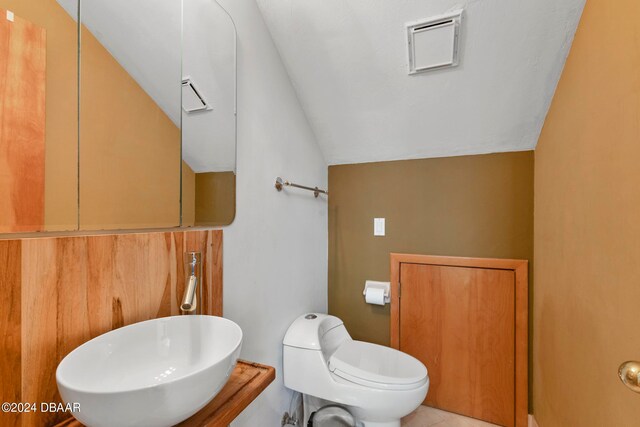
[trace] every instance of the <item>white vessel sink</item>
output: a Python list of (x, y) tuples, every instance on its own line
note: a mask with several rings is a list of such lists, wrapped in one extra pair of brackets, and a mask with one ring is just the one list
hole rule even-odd
[(135, 324), (106, 333), (80, 346), (64, 358), (57, 368), (56, 378), (61, 397), (65, 403), (80, 403), (80, 411), (73, 414), (80, 422), (90, 427), (171, 426), (191, 416), (207, 404), (223, 387), (235, 366), (242, 344), (242, 332), (239, 326), (231, 321), (220, 317), (191, 315), (161, 318)]

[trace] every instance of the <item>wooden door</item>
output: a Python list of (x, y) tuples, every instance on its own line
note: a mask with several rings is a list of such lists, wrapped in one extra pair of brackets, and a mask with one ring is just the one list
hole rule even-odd
[(395, 255), (392, 259), (392, 293), (400, 296), (392, 301), (392, 345), (422, 361), (429, 371), (430, 387), (424, 404), (504, 426), (526, 426), (527, 421), (526, 292), (526, 261), (482, 260), (478, 259), (410, 256)]
[(0, 232), (41, 231), (44, 226), (45, 126), (45, 93), (46, 41), (45, 30), (29, 22), (0, 9)]

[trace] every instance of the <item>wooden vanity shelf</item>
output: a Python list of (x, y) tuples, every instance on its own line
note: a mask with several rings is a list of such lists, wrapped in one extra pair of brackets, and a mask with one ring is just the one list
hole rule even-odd
[[(196, 414), (176, 426), (183, 427), (226, 427), (272, 382), (275, 378), (275, 368), (247, 361), (239, 360), (227, 383), (211, 402)], [(73, 418), (69, 418), (55, 427), (83, 427), (81, 423)]]

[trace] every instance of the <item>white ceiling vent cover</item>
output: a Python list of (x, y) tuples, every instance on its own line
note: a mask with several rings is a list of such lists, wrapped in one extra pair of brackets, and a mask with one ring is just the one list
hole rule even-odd
[(407, 28), (409, 55), (409, 74), (415, 74), (431, 70), (458, 66), (458, 42), (463, 9), (447, 14), (407, 24)]
[(182, 105), (185, 112), (189, 113), (201, 111), (212, 110), (212, 108), (206, 101), (202, 93), (197, 89), (195, 84), (189, 76), (182, 79)]

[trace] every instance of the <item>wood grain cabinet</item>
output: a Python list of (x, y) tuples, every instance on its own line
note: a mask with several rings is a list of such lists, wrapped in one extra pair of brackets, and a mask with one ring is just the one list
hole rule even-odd
[(391, 338), (392, 346), (421, 360), (428, 368), (430, 380), (430, 388), (424, 404), (501, 425), (523, 427), (527, 425), (527, 298), (528, 292), (527, 261), (391, 254), (392, 285), (391, 320)]

